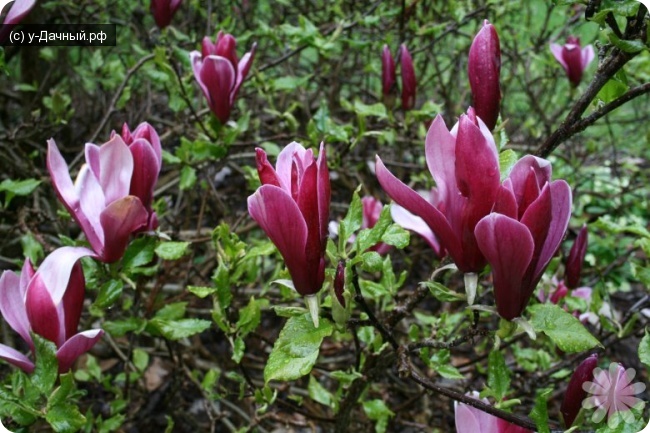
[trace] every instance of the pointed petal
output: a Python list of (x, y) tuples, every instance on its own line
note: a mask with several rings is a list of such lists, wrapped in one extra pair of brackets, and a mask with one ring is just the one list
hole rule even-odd
[(35, 367), (32, 361), (28, 357), (14, 349), (10, 347), (0, 343), (0, 358), (13, 365), (21, 369), (28, 374), (32, 373)]
[(572, 375), (566, 390), (561, 406), (561, 411), (564, 421), (565, 427), (570, 429), (582, 406), (582, 403), (585, 398), (587, 393), (582, 387), (585, 382), (593, 380), (593, 372), (598, 364), (598, 354), (592, 354), (580, 363)]
[(153, 200), (154, 189), (158, 179), (160, 167), (155, 151), (149, 142), (142, 138), (138, 138), (128, 147), (133, 157), (134, 167), (129, 190), (129, 194), (138, 197), (147, 211), (151, 211), (151, 207)]
[(266, 152), (260, 148), (256, 148), (256, 161), (258, 174), (260, 181), (262, 185), (272, 185), (282, 187), (282, 186), (275, 170), (268, 160)]
[(91, 349), (103, 335), (104, 331), (100, 329), (96, 330), (91, 330), (82, 332), (75, 335), (64, 343), (58, 350), (56, 355), (59, 363), (59, 373), (65, 373), (70, 369), (78, 357)]
[[(52, 301), (56, 304), (60, 303), (70, 283), (73, 268), (80, 258), (88, 256), (95, 257), (95, 254), (90, 249), (83, 247), (75, 247), (65, 246), (55, 250), (47, 256), (38, 269), (37, 274), (40, 274), (41, 279), (51, 296)], [(80, 278), (75, 273), (74, 278)]]
[(327, 226), (328, 228), (329, 213), (331, 198), (331, 188), (326, 156), (326, 152), (324, 143), (321, 143), (318, 158), (316, 162), (317, 168), (317, 185), (318, 207), (321, 243), (321, 252), (325, 252), (326, 240), (328, 236)]
[(237, 68), (237, 76), (235, 86), (231, 94), (231, 103), (233, 103), (236, 97), (241, 86), (245, 80), (248, 74), (253, 62), (257, 45), (255, 42), (252, 46), (251, 51), (246, 53), (239, 62)]
[[(123, 134), (123, 138), (126, 143), (130, 145), (135, 139), (140, 138), (144, 139), (150, 143), (151, 147), (155, 154), (158, 161), (159, 167), (162, 163), (162, 148), (159, 136), (155, 129), (147, 122), (142, 122), (136, 129), (131, 136), (131, 140), (127, 140)], [(125, 125), (128, 131), (128, 126), (125, 124)]]
[(555, 43), (551, 43), (550, 45), (550, 49), (552, 54), (556, 60), (560, 63), (564, 70), (568, 73), (568, 66), (565, 61), (563, 57), (563, 46), (560, 45)]
[[(208, 90), (201, 77), (201, 71), (203, 64), (203, 57), (200, 52), (196, 51), (192, 51), (190, 54), (190, 59), (192, 66), (194, 76), (202, 91), (205, 97), (210, 101), (210, 94)], [(203, 41), (204, 52), (206, 49), (206, 42), (212, 44), (206, 36)]]
[(231, 92), (235, 84), (236, 76), (235, 70), (229, 60), (219, 56), (211, 55), (203, 59), (203, 64), (199, 72), (200, 82), (203, 83), (207, 91), (206, 95), (210, 108), (223, 125), (226, 123), (230, 115), (231, 106), (230, 97)]
[(86, 163), (89, 167), (90, 170), (97, 179), (99, 179), (101, 170), (100, 153), (100, 147), (94, 144), (90, 143), (86, 143), (85, 148), (85, 155)]
[(290, 194), (292, 189), (292, 169), (293, 161), (295, 157), (302, 159), (301, 157), (305, 152), (304, 148), (300, 143), (292, 142), (285, 146), (278, 155), (276, 165), (276, 174), (280, 182), (281, 187)]
[(0, 313), (10, 327), (16, 331), (26, 342), (31, 343), (31, 338), (29, 334), (30, 326), (25, 307), (25, 300), (23, 295), (23, 291), (21, 287), (21, 278), (12, 271), (4, 271), (0, 277)]
[(41, 336), (53, 342), (59, 347), (64, 341), (64, 336), (62, 330), (62, 317), (59, 317), (59, 312), (44, 281), (41, 273), (38, 271), (31, 281), (27, 291), (25, 304), (32, 331)]
[(534, 248), (533, 239), (527, 227), (520, 222), (500, 214), (493, 213), (484, 218), (477, 224), (475, 232), (478, 245), (492, 267), (495, 297), (499, 315), (507, 320), (511, 320), (520, 315), (529, 299), (522, 294), (522, 280), (531, 261)]
[(83, 307), (85, 291), (85, 280), (82, 268), (81, 263), (77, 262), (72, 269), (68, 285), (59, 308), (60, 314), (62, 309), (64, 320), (64, 327), (65, 335), (64, 340), (75, 334), (76, 334)]
[[(11, 7), (5, 18), (3, 24), (9, 25), (10, 24), (16, 24), (20, 22), (31, 10), (36, 4), (36, 0), (16, 0)], [(6, 2), (3, 3), (6, 5)]]
[(205, 36), (202, 41), (202, 51), (203, 52), (199, 53), (200, 57), (206, 57), (210, 55), (215, 55), (217, 54), (216, 49), (217, 49), (217, 45), (211, 41), (209, 37)]
[(588, 45), (582, 49), (582, 65), (583, 72), (595, 57), (595, 54), (594, 49), (592, 45)]
[(137, 197), (129, 195), (113, 202), (101, 213), (100, 217), (101, 225), (106, 235), (104, 253), (100, 259), (107, 263), (113, 263), (121, 258), (128, 244), (130, 235), (137, 230), (147, 225), (148, 221), (148, 214), (141, 202)]
[(98, 180), (93, 174), (87, 165), (83, 165), (77, 178), (76, 185), (79, 196), (79, 210), (75, 219), (77, 220), (93, 249), (97, 254), (102, 254), (104, 247), (104, 242), (105, 234), (100, 223), (100, 215), (106, 204), (103, 192)]
[(75, 188), (73, 184), (69, 173), (67, 164), (59, 151), (54, 139), (49, 139), (48, 142), (47, 164), (48, 170), (52, 179), (52, 184), (58, 197), (74, 217), (78, 211), (79, 199)]
[(99, 150), (100, 158), (100, 175), (98, 179), (104, 193), (106, 206), (115, 201), (129, 195), (129, 192), (134, 165), (133, 156), (120, 136), (116, 135), (108, 142), (101, 146)]
[(436, 235), (443, 247), (447, 249), (461, 271), (465, 271), (459, 264), (459, 258), (462, 258), (463, 251), (460, 247), (460, 243), (454, 234), (449, 224), (441, 212), (428, 202), (416, 192), (403, 183), (388, 171), (379, 157), (377, 155), (375, 169), (378, 180), (384, 190), (396, 203), (415, 215), (421, 217)]
[(21, 298), (24, 302), (24, 300), (29, 282), (33, 277), (35, 273), (35, 271), (30, 259), (26, 258), (22, 267), (20, 277), (20, 282)]
[(431, 247), (437, 257), (442, 257), (442, 248), (435, 235), (423, 219), (411, 213), (398, 204), (394, 203), (391, 206), (391, 215), (395, 223), (396, 223), (406, 230), (410, 230), (421, 236)]
[(512, 187), (511, 181), (507, 178), (499, 188), (495, 202), (493, 212), (502, 214), (514, 219), (518, 219), (518, 213), (517, 202)]
[(220, 33), (222, 35), (217, 39), (215, 55), (222, 57), (228, 60), (234, 68), (238, 65), (238, 61), (236, 53), (236, 47), (237, 43), (235, 38), (230, 34), (226, 34)]
[(567, 287), (573, 289), (578, 287), (582, 270), (582, 266), (586, 253), (588, 242), (588, 234), (586, 225), (583, 225), (576, 238), (575, 239), (565, 263), (565, 280)]
[(435, 181), (439, 200), (447, 205), (449, 210), (452, 212), (460, 207), (459, 200), (456, 184), (456, 171), (455, 166), (456, 156), (455, 152), (456, 144), (456, 137), (449, 132), (441, 115), (437, 115), (428, 130), (425, 141), (425, 151), (427, 166)]
[(416, 79), (412, 57), (405, 44), (401, 44), (400, 49), (400, 61), (402, 85), (402, 107), (404, 110), (408, 110), (414, 107), (416, 100)]
[(386, 44), (383, 46), (381, 59), (382, 65), (382, 91), (383, 95), (387, 96), (391, 95), (395, 85), (396, 81), (396, 70), (395, 63), (389, 48)]
[(494, 26), (485, 20), (483, 26), (474, 39), (470, 48), (468, 59), (468, 72), (474, 108), (478, 117), (482, 119), (490, 130), (494, 129), (499, 113), (501, 96), (500, 85), (500, 77), (501, 55), (498, 35)]
[(297, 203), (303, 218), (307, 226), (307, 241), (304, 252), (307, 266), (309, 267), (311, 272), (317, 272), (320, 262), (321, 250), (321, 238), (318, 191), (317, 192), (318, 172), (316, 164), (314, 160), (306, 169), (302, 177), (297, 199)]

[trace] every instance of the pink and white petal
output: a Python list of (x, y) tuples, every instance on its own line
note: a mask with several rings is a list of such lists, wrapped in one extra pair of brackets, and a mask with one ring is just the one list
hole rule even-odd
[[(201, 78), (201, 71), (203, 64), (203, 57), (201, 53), (197, 51), (192, 51), (190, 54), (190, 59), (192, 66), (194, 76), (205, 96), (209, 101), (210, 97), (209, 91), (206, 86), (203, 82)], [(209, 45), (213, 45), (206, 36), (203, 41), (203, 47), (204, 51), (210, 49), (206, 47), (206, 40)]]
[(57, 306), (53, 301), (50, 293), (44, 282), (41, 274), (38, 271), (32, 280), (28, 288), (25, 302), (26, 312), (33, 332), (53, 342), (59, 347), (64, 341), (64, 336), (62, 330), (62, 325), (63, 317), (61, 317)]
[(258, 43), (254, 43), (250, 52), (247, 52), (238, 63), (237, 72), (237, 76), (235, 85), (231, 94), (231, 103), (233, 103), (238, 93), (239, 89), (245, 80), (252, 65), (257, 44)]
[(100, 223), (100, 215), (106, 205), (104, 193), (97, 179), (87, 165), (83, 165), (77, 178), (75, 186), (79, 195), (79, 210), (75, 216), (75, 218), (78, 222), (92, 247), (98, 254), (102, 253), (104, 246), (104, 233)]
[(447, 249), (454, 260), (457, 260), (462, 257), (463, 252), (460, 245), (460, 241), (455, 235), (443, 214), (425, 199), (394, 176), (384, 165), (380, 158), (377, 155), (375, 169), (378, 180), (384, 190), (395, 202), (410, 212), (422, 218), (425, 222), (436, 235), (443, 247)]
[(21, 278), (12, 271), (4, 271), (0, 277), (0, 313), (5, 320), (9, 325), (13, 329), (27, 342), (31, 345), (30, 326), (25, 307), (24, 289), (21, 286)]
[(441, 115), (437, 115), (428, 130), (425, 141), (425, 151), (427, 166), (435, 181), (439, 200), (448, 204), (453, 201), (457, 195), (456, 186), (455, 161), (456, 156), (455, 152), (456, 142), (456, 138), (449, 132)]
[(35, 274), (35, 271), (30, 259), (26, 258), (22, 267), (20, 277), (20, 282), (21, 298), (24, 301), (25, 296), (27, 287), (29, 282)]
[(443, 250), (436, 236), (423, 219), (411, 213), (398, 204), (392, 203), (390, 210), (393, 221), (403, 228), (414, 232), (421, 236), (431, 247), (436, 255), (441, 258)]
[(67, 164), (60, 152), (54, 140), (48, 140), (47, 164), (48, 170), (52, 179), (52, 184), (58, 197), (73, 216), (79, 211), (78, 208), (79, 198), (70, 176)]
[(129, 148), (119, 135), (115, 135), (110, 141), (102, 145), (99, 150), (100, 158), (100, 175), (98, 179), (104, 193), (105, 201), (105, 207), (117, 200), (129, 195), (129, 193), (134, 166), (133, 156)]
[(92, 348), (103, 335), (104, 331), (100, 329), (95, 330), (90, 330), (79, 333), (67, 340), (58, 350), (56, 355), (59, 363), (59, 373), (65, 373), (70, 369), (78, 357), (87, 352)]
[(16, 24), (20, 22), (30, 11), (36, 4), (36, 0), (16, 0), (11, 7), (9, 11), (6, 16), (3, 24)]
[(474, 412), (479, 411), (479, 410), (465, 404), (459, 403), (455, 403), (455, 424), (457, 433), (483, 433), (482, 427), (479, 423), (479, 421)]
[(565, 70), (566, 71), (568, 71), (568, 66), (563, 57), (563, 53), (564, 47), (560, 45), (555, 43), (551, 43), (550, 48), (551, 52), (555, 58), (561, 65)]
[(278, 178), (280, 181), (280, 186), (291, 195), (291, 188), (292, 168), (294, 157), (303, 155), (305, 151), (304, 147), (299, 143), (295, 142), (291, 142), (282, 149), (282, 150), (278, 155), (276, 165), (276, 171)]
[(583, 48), (582, 49), (582, 69), (584, 70), (591, 62), (595, 58), (595, 54), (594, 49), (592, 45), (588, 45)]
[(28, 374), (32, 373), (35, 367), (33, 362), (25, 355), (10, 347), (0, 343), (0, 358), (13, 365), (21, 369)]
[(499, 315), (507, 320), (511, 320), (520, 315), (528, 301), (528, 297), (525, 297), (522, 288), (522, 281), (533, 256), (534, 246), (532, 237), (526, 226), (516, 220), (500, 214), (492, 213), (481, 220), (476, 226), (475, 233), (478, 245), (492, 268), (495, 298)]
[(85, 148), (85, 155), (86, 163), (89, 167), (94, 176), (98, 179), (100, 179), (101, 166), (100, 157), (100, 147), (92, 143), (86, 143)]
[(140, 229), (147, 226), (148, 220), (148, 213), (139, 198), (129, 195), (113, 202), (101, 213), (100, 217), (101, 225), (105, 234), (105, 244), (104, 253), (99, 259), (107, 263), (113, 263), (121, 258), (128, 244), (131, 234)]

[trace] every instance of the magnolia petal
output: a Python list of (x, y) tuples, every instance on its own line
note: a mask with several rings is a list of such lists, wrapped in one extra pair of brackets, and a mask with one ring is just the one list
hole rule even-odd
[(59, 305), (59, 316), (63, 318), (64, 340), (75, 334), (77, 330), (83, 307), (85, 291), (85, 280), (82, 268), (81, 263), (77, 262), (72, 269), (68, 286), (63, 296), (62, 301)]
[(532, 202), (523, 215), (520, 222), (527, 227), (533, 239), (534, 245), (534, 251), (530, 269), (529, 269), (526, 280), (524, 283), (527, 287), (524, 289), (532, 291), (537, 282), (535, 278), (536, 273), (541, 267), (540, 259), (544, 244), (547, 238), (552, 217), (552, 200), (550, 186), (548, 183), (542, 190), (536, 200)]
[(568, 73), (568, 66), (563, 57), (563, 47), (560, 45), (555, 43), (551, 43), (550, 46), (550, 50), (555, 59), (560, 63), (564, 70)]
[(382, 49), (382, 54), (381, 58), (382, 66), (382, 92), (384, 96), (389, 96), (392, 92), (396, 82), (396, 70), (395, 63), (389, 48), (388, 45), (385, 44)]
[(592, 62), (595, 57), (595, 54), (594, 49), (592, 45), (588, 45), (582, 49), (582, 64), (581, 64), (583, 71)]
[(21, 278), (12, 271), (4, 271), (0, 277), (0, 313), (5, 320), (9, 325), (13, 329), (27, 342), (31, 345), (30, 326), (26, 311)]
[(533, 433), (532, 431), (520, 426), (508, 422), (500, 418), (495, 417), (497, 421), (497, 433)]
[(483, 433), (485, 430), (479, 422), (479, 419), (475, 416), (475, 412), (480, 410), (465, 404), (459, 403), (461, 404), (455, 404), (455, 424), (457, 433)]
[(131, 184), (131, 179), (134, 168), (133, 156), (128, 147), (119, 135), (115, 135), (111, 140), (101, 146), (99, 150), (100, 160), (100, 171), (98, 179), (104, 193), (106, 206), (117, 200), (129, 195), (129, 191)]
[(306, 152), (304, 148), (300, 143), (292, 142), (286, 145), (278, 155), (276, 165), (276, 174), (280, 182), (280, 186), (289, 194), (291, 194), (292, 188), (292, 169), (293, 161), (296, 155), (301, 156)]
[[(162, 163), (162, 148), (159, 136), (155, 129), (147, 122), (142, 122), (144, 123), (139, 124), (135, 131), (131, 135), (131, 140), (127, 140), (123, 134), (123, 138), (126, 143), (130, 145), (135, 139), (141, 138), (145, 140), (150, 144), (153, 151), (158, 161), (159, 167)], [(128, 131), (128, 125), (124, 124), (126, 125)]]
[(5, 18), (3, 24), (7, 25), (12, 24), (16, 24), (20, 22), (30, 11), (36, 4), (36, 0), (16, 0), (11, 7)]
[(429, 128), (425, 140), (425, 153), (427, 165), (435, 181), (439, 202), (446, 203), (450, 210), (459, 208), (459, 205), (453, 204), (459, 202), (456, 185), (455, 163), (456, 159), (455, 149), (456, 145), (456, 138), (449, 132), (441, 115), (437, 115)]
[(32, 361), (25, 355), (10, 347), (0, 343), (0, 358), (17, 367), (21, 369), (28, 374), (32, 373), (35, 367)]
[(103, 335), (104, 331), (100, 329), (95, 330), (90, 330), (79, 333), (68, 339), (58, 350), (56, 355), (59, 363), (59, 373), (65, 373), (70, 369), (78, 357), (91, 349)]
[[(86, 163), (93, 174), (95, 178), (100, 179), (101, 166), (100, 157), (100, 147), (92, 143), (86, 143), (84, 151)], [(112, 134), (111, 138), (114, 136)]]
[(328, 235), (327, 231), (331, 198), (331, 188), (326, 156), (325, 144), (321, 142), (318, 158), (316, 162), (318, 172), (317, 175), (317, 185), (318, 207), (321, 242), (322, 251), (324, 251), (326, 244), (326, 239)]
[(233, 103), (237, 95), (240, 88), (247, 76), (252, 65), (254, 59), (257, 43), (254, 43), (250, 51), (245, 54), (239, 62), (237, 68), (237, 76), (235, 86), (231, 94), (231, 103)]
[(236, 53), (236, 48), (237, 42), (235, 38), (230, 34), (225, 34), (222, 32), (220, 32), (217, 39), (216, 48), (215, 52), (211, 54), (222, 57), (228, 60), (235, 69), (238, 65), (238, 61)]
[(403, 228), (414, 232), (421, 236), (431, 247), (437, 257), (441, 257), (443, 254), (443, 249), (435, 235), (423, 219), (411, 213), (398, 204), (394, 203), (391, 206), (391, 215), (394, 221)]
[(402, 206), (410, 212), (422, 218), (439, 239), (443, 247), (447, 249), (458, 265), (460, 270), (464, 272), (466, 269), (462, 269), (457, 259), (462, 258), (463, 251), (460, 246), (459, 238), (457, 239), (444, 215), (425, 199), (394, 176), (384, 165), (381, 159), (377, 155), (375, 169), (378, 181), (389, 196), (398, 204)]
[(580, 363), (574, 371), (571, 377), (562, 402), (560, 411), (562, 414), (566, 429), (570, 428), (575, 420), (582, 406), (583, 401), (588, 394), (583, 388), (584, 383), (593, 380), (594, 374), (594, 370), (598, 365), (598, 354), (592, 354)]
[(306, 261), (305, 252), (307, 241), (307, 225), (299, 208), (287, 192), (280, 188), (272, 185), (263, 185), (252, 195), (248, 197), (248, 209), (251, 216), (260, 226), (275, 245), (283, 257), (292, 277), (294, 286), (299, 293), (303, 295), (316, 293), (320, 288), (311, 287), (314, 276), (309, 274)]
[(282, 187), (280, 180), (275, 170), (268, 160), (266, 152), (260, 148), (256, 148), (256, 161), (258, 174), (260, 181), (263, 186), (267, 184)]
[[(206, 57), (210, 55), (216, 55), (216, 44), (212, 42), (208, 36), (205, 36), (202, 40), (202, 51), (203, 52), (199, 53), (200, 57)], [(220, 30), (219, 35), (223, 34)]]
[(576, 238), (567, 257), (565, 265), (565, 277), (564, 279), (567, 287), (573, 289), (579, 285), (583, 262), (585, 257), (588, 243), (588, 234), (586, 225), (583, 225)]
[(400, 49), (400, 62), (402, 86), (402, 110), (408, 110), (414, 107), (416, 100), (416, 79), (412, 57), (405, 44), (401, 44)]
[(100, 215), (106, 204), (104, 193), (97, 179), (90, 169), (88, 165), (83, 165), (77, 178), (76, 185), (79, 196), (79, 210), (76, 215), (76, 219), (82, 229), (93, 249), (99, 254), (103, 252), (105, 234), (100, 223)]
[(103, 210), (100, 216), (101, 225), (106, 236), (104, 252), (100, 259), (107, 263), (113, 263), (121, 258), (128, 244), (129, 238), (132, 233), (147, 225), (148, 221), (148, 213), (139, 199), (135, 196), (129, 195), (113, 202)]
[(74, 216), (79, 212), (79, 199), (75, 188), (72, 182), (68, 169), (68, 167), (55, 142), (52, 138), (48, 140), (47, 165), (50, 176), (52, 180), (52, 184), (58, 197), (63, 203), (70, 213)]
[(133, 157), (133, 172), (128, 195), (134, 195), (140, 199), (147, 211), (151, 211), (151, 207), (153, 200), (154, 189), (158, 179), (160, 167), (155, 151), (149, 142), (142, 138), (138, 138), (128, 147)]
[(212, 111), (222, 124), (226, 123), (230, 115), (231, 108), (230, 95), (236, 80), (236, 72), (232, 64), (227, 58), (214, 55), (204, 57), (202, 66), (199, 73), (200, 80), (205, 86), (209, 105)]
[[(93, 251), (84, 247), (77, 247), (65, 246), (55, 250), (47, 256), (38, 269), (37, 274), (40, 274), (41, 279), (51, 296), (52, 301), (56, 304), (60, 303), (70, 283), (73, 268), (80, 258), (88, 256), (92, 257), (96, 257)], [(79, 275), (74, 276), (79, 278)]]
[(483, 26), (474, 39), (470, 48), (468, 59), (468, 74), (473, 102), (478, 117), (482, 119), (489, 130), (493, 130), (498, 118), (501, 98), (500, 83), (500, 77), (501, 55), (498, 35), (493, 25), (484, 19)]
[[(202, 91), (205, 97), (210, 101), (210, 94), (206, 86), (203, 82), (201, 76), (201, 71), (203, 64), (203, 56), (207, 56), (208, 54), (203, 55), (197, 51), (192, 51), (190, 54), (190, 63), (191, 61), (194, 76)], [(203, 47), (204, 53), (206, 50), (206, 39), (208, 44), (212, 44), (206, 36), (203, 40)]]
[(53, 301), (50, 292), (45, 284), (41, 273), (38, 271), (31, 281), (27, 291), (25, 303), (26, 312), (30, 322), (32, 331), (41, 336), (53, 342), (58, 346), (64, 343), (64, 336), (62, 330), (62, 317), (60, 317), (58, 308)]
[(500, 316), (507, 320), (511, 320), (520, 315), (528, 300), (523, 298), (522, 287), (522, 281), (533, 256), (534, 246), (533, 239), (527, 227), (523, 224), (513, 219), (500, 214), (492, 213), (481, 220), (476, 226), (475, 233), (478, 245), (492, 267), (494, 290), (497, 308)]
[(20, 282), (21, 298), (24, 300), (29, 282), (33, 278), (35, 271), (30, 259), (26, 258), (22, 267), (20, 277)]
[(307, 241), (304, 252), (307, 265), (312, 267), (312, 272), (316, 272), (321, 254), (321, 237), (319, 207), (319, 199), (318, 194), (313, 194), (317, 190), (318, 172), (315, 160), (306, 169), (302, 177), (300, 187), (296, 201), (307, 227)]
[(518, 219), (518, 211), (516, 198), (512, 189), (512, 183), (508, 177), (499, 188), (495, 202), (493, 212), (502, 214), (514, 219)]

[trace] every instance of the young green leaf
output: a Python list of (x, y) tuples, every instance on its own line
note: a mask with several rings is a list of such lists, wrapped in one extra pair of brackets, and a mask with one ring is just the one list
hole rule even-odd
[(536, 332), (545, 334), (565, 352), (570, 353), (574, 353), (584, 351), (592, 348), (596, 346), (602, 346), (598, 340), (581, 324), (579, 320), (569, 313), (565, 311), (557, 305), (545, 303), (531, 306), (529, 310), (532, 316), (530, 322)]

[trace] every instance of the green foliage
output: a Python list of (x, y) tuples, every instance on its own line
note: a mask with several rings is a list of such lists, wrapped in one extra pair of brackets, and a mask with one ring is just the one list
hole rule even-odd
[(563, 351), (569, 353), (581, 352), (597, 346), (602, 346), (598, 340), (586, 330), (579, 320), (556, 305), (550, 304), (540, 304), (529, 307), (532, 316), (530, 322), (532, 326), (537, 333), (544, 333)]

